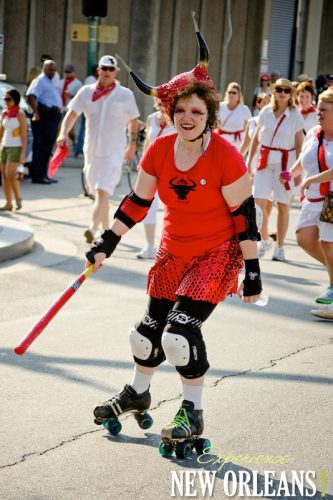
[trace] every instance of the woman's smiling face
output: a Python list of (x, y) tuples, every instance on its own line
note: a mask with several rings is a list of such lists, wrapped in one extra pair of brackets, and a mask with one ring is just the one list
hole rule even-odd
[(191, 96), (185, 99), (179, 99), (175, 107), (174, 114), (174, 125), (181, 138), (189, 141), (196, 138), (205, 130), (208, 118), (208, 113), (207, 106), (204, 100), (200, 99), (196, 94), (192, 94)]

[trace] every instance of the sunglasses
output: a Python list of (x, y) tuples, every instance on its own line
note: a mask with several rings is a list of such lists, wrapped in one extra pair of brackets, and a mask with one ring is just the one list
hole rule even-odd
[(9, 102), (14, 100), (10, 97), (6, 97), (3, 99), (5, 102)]
[(105, 66), (101, 66), (101, 70), (104, 71), (108, 71), (112, 72), (116, 70), (116, 68), (115, 67)]
[(236, 91), (228, 91), (228, 94), (234, 94), (235, 95), (239, 93)]
[(262, 99), (257, 99), (257, 104), (260, 104), (262, 101)]
[(275, 90), (278, 93), (282, 93), (289, 94), (291, 93), (291, 89), (289, 88), (276, 87)]

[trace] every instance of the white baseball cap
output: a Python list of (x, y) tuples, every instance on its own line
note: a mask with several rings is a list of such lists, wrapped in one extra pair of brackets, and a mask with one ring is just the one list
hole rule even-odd
[(100, 58), (98, 66), (100, 67), (104, 66), (113, 67), (119, 70), (117, 60), (114, 56), (110, 55), (105, 55)]

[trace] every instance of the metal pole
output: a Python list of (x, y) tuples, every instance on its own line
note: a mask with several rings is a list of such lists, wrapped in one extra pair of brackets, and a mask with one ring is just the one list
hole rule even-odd
[(97, 62), (97, 29), (99, 21), (99, 17), (94, 17), (90, 16), (92, 17), (88, 17), (88, 35), (87, 58), (87, 73), (88, 75), (92, 74), (92, 68)]

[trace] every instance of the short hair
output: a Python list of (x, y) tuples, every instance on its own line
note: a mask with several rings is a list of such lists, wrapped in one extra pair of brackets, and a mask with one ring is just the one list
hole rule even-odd
[(15, 89), (10, 89), (5, 93), (11, 96), (16, 106), (19, 105), (21, 96), (19, 91)]
[(313, 84), (310, 82), (302, 82), (297, 86), (296, 91), (297, 95), (302, 91), (306, 91), (310, 92), (313, 97), (315, 94), (315, 92)]
[(208, 116), (207, 122), (209, 127), (212, 129), (216, 127), (217, 123), (217, 116), (219, 109), (220, 101), (220, 97), (217, 93), (212, 91), (208, 86), (204, 84), (194, 84), (187, 87), (181, 92), (177, 95), (173, 102), (171, 106), (171, 118), (174, 122), (174, 113), (177, 103), (181, 99), (189, 99), (193, 94), (197, 95), (199, 99), (203, 100), (207, 106)]

